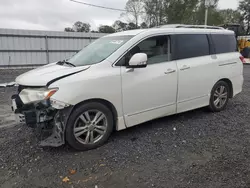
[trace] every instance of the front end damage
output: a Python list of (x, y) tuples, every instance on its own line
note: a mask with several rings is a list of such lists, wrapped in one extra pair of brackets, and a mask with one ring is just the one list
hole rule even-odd
[[(16, 116), (17, 122), (24, 123), (28, 126), (35, 129), (38, 134), (41, 141), (39, 145), (44, 147), (45, 146), (58, 147), (65, 144), (65, 128), (70, 114), (73, 108), (70, 104), (64, 107), (57, 108), (53, 107), (53, 101), (48, 98), (42, 100), (38, 100), (33, 102), (27, 102), (27, 100), (23, 100), (22, 91), (31, 89), (35, 90), (39, 90), (39, 87), (34, 88), (26, 86), (18, 86), (18, 94), (11, 96), (12, 104), (12, 109)], [(17, 86), (15, 83), (13, 86)]]

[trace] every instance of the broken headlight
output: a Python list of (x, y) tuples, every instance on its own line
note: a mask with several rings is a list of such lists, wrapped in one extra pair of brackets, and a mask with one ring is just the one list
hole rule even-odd
[(56, 100), (52, 98), (50, 98), (50, 103), (53, 108), (58, 109), (58, 110), (63, 109), (71, 105), (68, 104), (57, 100)]
[(23, 89), (20, 93), (19, 95), (23, 103), (26, 104), (32, 102), (44, 100), (46, 100), (48, 99), (58, 91), (58, 88), (49, 89), (45, 88), (42, 88), (38, 89)]

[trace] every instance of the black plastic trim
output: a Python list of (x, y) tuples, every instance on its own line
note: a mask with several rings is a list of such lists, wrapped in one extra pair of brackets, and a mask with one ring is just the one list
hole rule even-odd
[(127, 65), (126, 68), (136, 68), (134, 69), (139, 68), (146, 68), (147, 66), (147, 64), (143, 65)]
[(212, 34), (207, 34), (207, 36), (209, 44), (210, 51), (210, 55), (216, 55), (216, 51), (214, 43), (212, 38)]

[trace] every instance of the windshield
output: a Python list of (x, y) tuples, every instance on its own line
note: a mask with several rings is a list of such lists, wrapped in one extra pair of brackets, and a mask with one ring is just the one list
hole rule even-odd
[(115, 36), (113, 37), (107, 37), (101, 38), (92, 43), (83, 49), (68, 60), (67, 59), (68, 62), (73, 64), (76, 66), (92, 65), (93, 64), (99, 63), (104, 60), (108, 57), (118, 49), (130, 39), (134, 36)]

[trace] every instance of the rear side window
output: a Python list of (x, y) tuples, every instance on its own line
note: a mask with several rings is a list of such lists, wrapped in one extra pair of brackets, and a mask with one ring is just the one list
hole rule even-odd
[(224, 35), (218, 34), (215, 34), (211, 35), (213, 42), (215, 50), (215, 52), (216, 54), (227, 53), (233, 52), (237, 51), (237, 44), (236, 39), (234, 35)]
[(209, 45), (207, 35), (203, 34), (182, 34), (178, 35), (174, 35), (175, 41), (174, 45), (175, 47), (175, 60), (198, 57), (202, 56), (206, 56), (210, 54), (209, 49)]

